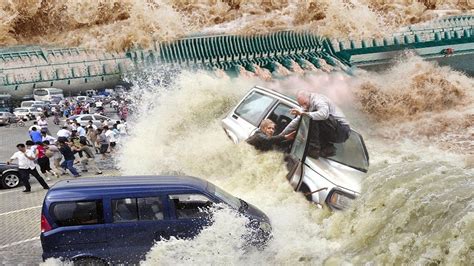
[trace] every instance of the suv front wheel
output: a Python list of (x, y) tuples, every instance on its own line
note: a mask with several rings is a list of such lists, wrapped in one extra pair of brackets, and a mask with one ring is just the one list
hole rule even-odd
[(8, 189), (8, 188), (12, 188), (16, 187), (20, 184), (20, 180), (19, 175), (17, 172), (5, 172), (1, 177), (1, 186)]

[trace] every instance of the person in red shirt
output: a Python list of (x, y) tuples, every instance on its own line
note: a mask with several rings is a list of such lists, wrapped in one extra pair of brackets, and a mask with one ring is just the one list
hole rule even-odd
[(58, 177), (56, 173), (51, 169), (50, 165), (50, 161), (48, 156), (46, 156), (46, 150), (45, 145), (41, 142), (37, 142), (36, 145), (36, 157), (38, 161), (38, 164), (40, 167), (41, 172), (46, 176), (47, 180), (51, 180), (50, 179), (47, 174), (48, 173)]

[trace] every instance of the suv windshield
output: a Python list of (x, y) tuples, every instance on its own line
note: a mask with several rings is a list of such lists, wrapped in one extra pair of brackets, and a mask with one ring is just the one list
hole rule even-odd
[(258, 126), (258, 124), (263, 115), (265, 115), (271, 107), (275, 100), (271, 97), (263, 94), (259, 92), (254, 91), (247, 96), (237, 108), (234, 113), (246, 120), (254, 126)]
[[(360, 134), (352, 130), (351, 130), (349, 138), (343, 143), (335, 143), (336, 152), (334, 156), (327, 157), (327, 159), (337, 162), (364, 172), (367, 172), (369, 164), (367, 150)], [(303, 156), (308, 138), (309, 124), (311, 120), (307, 116), (303, 116), (300, 122), (297, 134), (293, 144), (291, 153), (301, 160)], [(313, 158), (310, 154), (307, 154), (308, 157)]]
[(364, 172), (367, 172), (369, 164), (368, 159), (366, 148), (364, 144), (360, 135), (356, 131), (351, 130), (349, 138), (343, 143), (338, 143), (334, 144), (337, 153), (333, 156), (328, 158), (329, 159), (343, 164), (357, 169)]

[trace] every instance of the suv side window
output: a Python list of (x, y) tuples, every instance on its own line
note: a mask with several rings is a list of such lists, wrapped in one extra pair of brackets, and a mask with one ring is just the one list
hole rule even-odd
[(93, 116), (85, 116), (81, 118), (83, 119), (82, 120), (86, 121), (93, 120), (92, 117)]
[(103, 208), (101, 199), (94, 201), (67, 202), (56, 203), (52, 205), (51, 210), (51, 215), (55, 223), (59, 226), (70, 226), (83, 225), (100, 224), (104, 222), (103, 215)]
[(268, 119), (272, 120), (276, 125), (274, 135), (277, 135), (281, 133), (286, 127), (295, 117), (295, 115), (290, 114), (291, 107), (285, 104), (281, 103), (280, 102), (277, 106), (271, 113), (268, 117)]
[(148, 221), (155, 221), (164, 219), (164, 208), (160, 197), (147, 197), (145, 198), (132, 198), (116, 199), (112, 200), (112, 206), (113, 222), (116, 223), (125, 222)]
[(204, 218), (209, 216), (207, 209), (212, 206), (214, 202), (207, 197), (201, 194), (178, 194), (174, 195), (170, 195), (169, 198), (174, 204), (175, 212), (178, 219), (200, 218)]
[(253, 125), (257, 127), (261, 119), (268, 111), (272, 105), (275, 100), (271, 97), (263, 94), (259, 92), (253, 91), (255, 92), (250, 93), (237, 108), (234, 113), (247, 121)]

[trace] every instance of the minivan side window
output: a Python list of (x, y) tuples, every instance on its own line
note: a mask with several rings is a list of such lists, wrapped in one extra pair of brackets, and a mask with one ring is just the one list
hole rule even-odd
[(253, 125), (257, 127), (259, 123), (261, 118), (266, 114), (271, 107), (274, 100), (272, 97), (263, 94), (258, 92), (253, 92), (249, 94), (237, 108), (234, 113), (236, 114)]
[(50, 212), (53, 219), (55, 223), (59, 226), (69, 226), (84, 225), (99, 224), (103, 223), (103, 209), (101, 200), (94, 201), (67, 202), (57, 203), (53, 204)]
[(157, 197), (151, 197), (147, 198), (138, 198), (137, 201), (139, 217), (139, 220), (143, 221), (145, 220), (150, 221), (163, 220), (164, 218), (164, 209), (163, 204), (161, 198)]
[(176, 216), (178, 219), (201, 218), (210, 216), (207, 210), (214, 202), (207, 197), (201, 194), (178, 194), (176, 195), (170, 195), (169, 198), (174, 204)]
[(124, 199), (120, 199), (112, 200), (112, 207), (113, 219), (114, 223), (120, 222), (137, 221), (138, 219), (138, 213), (136, 199), (134, 198), (126, 198)]
[(155, 221), (164, 219), (164, 208), (160, 197), (147, 197), (145, 198), (132, 198), (116, 199), (112, 200), (112, 207), (113, 219), (114, 223), (126, 222), (143, 221)]

